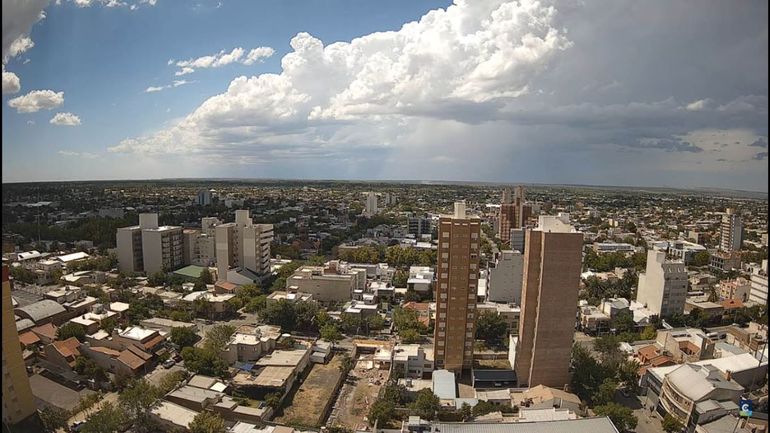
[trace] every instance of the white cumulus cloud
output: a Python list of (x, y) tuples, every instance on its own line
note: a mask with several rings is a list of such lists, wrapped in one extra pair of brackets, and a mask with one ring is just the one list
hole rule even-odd
[(275, 52), (273, 48), (264, 46), (250, 50), (248, 54), (244, 60), (243, 59), (243, 64), (250, 65), (256, 62), (260, 62), (267, 58), (271, 57)]
[(11, 99), (8, 103), (9, 106), (16, 109), (20, 113), (33, 113), (44, 109), (46, 110), (50, 110), (63, 104), (64, 100), (64, 92), (55, 92), (51, 90), (35, 90), (21, 96)]
[(77, 126), (81, 124), (81, 119), (76, 115), (72, 113), (66, 112), (57, 113), (54, 117), (50, 119), (49, 123), (56, 125), (63, 126)]
[[(293, 50), (282, 58), (282, 73), (235, 78), (223, 94), (212, 97), (176, 125), (149, 136), (128, 139), (112, 147), (110, 151), (151, 153), (176, 152), (199, 153), (215, 148), (234, 151), (238, 148), (269, 149), (275, 154), (283, 152), (273, 147), (305, 146), (306, 150), (324, 147), (327, 154), (335, 143), (362, 142), (383, 143), (374, 139), (372, 125), (385, 118), (398, 119), (413, 116), (454, 116), (446, 111), (458, 106), (476, 106), (508, 100), (527, 93), (529, 81), (542, 70), (556, 54), (572, 45), (565, 34), (554, 26), (555, 8), (534, 0), (516, 2), (456, 0), (449, 8), (430, 11), (418, 21), (407, 23), (399, 31), (377, 32), (346, 42), (339, 42), (324, 46), (323, 42), (307, 33), (299, 33), (289, 42)], [(194, 63), (213, 64), (216, 59), (200, 58), (176, 64), (181, 67), (200, 67)], [(356, 119), (361, 129), (333, 126)]]
[(163, 86), (151, 86), (145, 89), (145, 93), (152, 93), (161, 91), (169, 88), (182, 86), (188, 84), (192, 83), (195, 81), (181, 80), (174, 80), (171, 84)]
[(5, 65), (2, 65), (2, 94), (10, 94), (19, 92), (20, 88), (20, 82), (19, 77), (14, 73), (5, 71)]

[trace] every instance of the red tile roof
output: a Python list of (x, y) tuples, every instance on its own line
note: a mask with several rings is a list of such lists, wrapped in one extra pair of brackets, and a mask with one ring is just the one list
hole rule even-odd
[(134, 370), (141, 367), (145, 364), (145, 361), (129, 350), (124, 350), (117, 359), (120, 362), (127, 366), (131, 369)]
[(151, 350), (160, 343), (165, 340), (165, 337), (161, 335), (157, 335), (157, 336), (151, 339), (142, 345), (146, 348), (144, 349)]
[(27, 346), (40, 342), (40, 339), (34, 332), (28, 331), (19, 335), (19, 340), (22, 345)]
[(744, 306), (743, 302), (741, 300), (737, 299), (728, 299), (726, 300), (725, 300), (720, 303), (725, 310), (727, 310), (739, 308), (743, 308)]
[(46, 338), (54, 341), (56, 338), (57, 327), (50, 323), (49, 323), (35, 327), (30, 330), (36, 334), (40, 337)]

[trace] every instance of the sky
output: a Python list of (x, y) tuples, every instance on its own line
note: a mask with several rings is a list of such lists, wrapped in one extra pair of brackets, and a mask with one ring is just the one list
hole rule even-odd
[(542, 1), (466, 0), (446, 1), (276, 0), (3, 0), (2, 145), (2, 182), (166, 178), (254, 178), (477, 181), (768, 190), (768, 2), (759, 0)]

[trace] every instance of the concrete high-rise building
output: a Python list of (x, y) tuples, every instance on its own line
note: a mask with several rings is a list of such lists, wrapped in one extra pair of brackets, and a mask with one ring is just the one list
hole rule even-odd
[(184, 249), (184, 257), (183, 261), (185, 265), (196, 265), (205, 267), (212, 266), (216, 261), (216, 247), (215, 238), (216, 226), (222, 222), (217, 217), (202, 217), (201, 230), (189, 229), (185, 229), (183, 232), (184, 239), (183, 243)]
[(434, 356), (436, 368), (458, 372), (472, 367), (476, 316), (476, 298), (479, 274), (480, 221), (477, 217), (470, 218), (466, 216), (465, 201), (455, 203), (454, 216), (443, 216), (439, 219), (435, 298), (437, 305), (436, 325), (434, 331)]
[(118, 266), (120, 271), (126, 273), (135, 273), (144, 272), (147, 276), (160, 271), (170, 271), (182, 266), (184, 261), (183, 240), (183, 229), (178, 226), (158, 226), (158, 214), (152, 213), (144, 213), (139, 215), (139, 225), (117, 229)]
[(647, 256), (646, 271), (639, 274), (637, 302), (645, 305), (651, 311), (661, 317), (667, 317), (675, 313), (683, 313), (687, 294), (688, 278), (687, 270), (683, 261), (668, 261), (666, 251), (653, 249), (648, 250)]
[(502, 241), (506, 243), (510, 242), (511, 229), (519, 229), (525, 227), (532, 213), (531, 206), (526, 204), (524, 187), (520, 185), (515, 187), (513, 197), (511, 191), (508, 187), (503, 192), (498, 217), (498, 225), (497, 230), (498, 236)]
[(197, 204), (203, 206), (207, 205), (211, 205), (212, 201), (212, 194), (213, 190), (202, 190), (198, 192), (197, 197)]
[(235, 222), (216, 225), (215, 230), (216, 244), (215, 248), (219, 280), (226, 280), (228, 270), (232, 268), (243, 268), (260, 275), (270, 272), (270, 245), (273, 239), (273, 224), (254, 224), (247, 210), (236, 210)]
[(742, 245), (743, 225), (741, 219), (732, 208), (727, 208), (726, 213), (722, 216), (721, 229), (720, 248), (722, 251), (729, 252), (740, 250)]
[(537, 227), (527, 231), (525, 244), (523, 282), (518, 342), (516, 346), (514, 365), (520, 387), (542, 385), (561, 389), (570, 382), (569, 366), (575, 326), (582, 261), (583, 233), (576, 232), (570, 222), (568, 213), (556, 216), (541, 216)]
[(488, 301), (520, 304), (523, 279), (523, 268), (524, 262), (522, 253), (520, 251), (508, 250), (503, 250), (495, 262), (494, 267), (490, 267), (488, 275), (487, 288), (488, 292), (487, 297)]
[(158, 272), (169, 272), (183, 266), (184, 253), (183, 248), (183, 231), (182, 227), (176, 226), (160, 226), (156, 228), (148, 228), (142, 230), (142, 249), (144, 268), (145, 273), (149, 276)]
[(365, 204), (364, 215), (368, 217), (371, 217), (377, 214), (378, 210), (378, 205), (376, 192), (367, 192), (367, 195)]
[(2, 398), (3, 402), (2, 411), (2, 419), (4, 424), (13, 425), (36, 413), (36, 407), (22, 355), (18, 333), (15, 322), (12, 301), (8, 267), (3, 265), (2, 270)]
[(431, 219), (426, 216), (413, 216), (408, 218), (408, 230), (409, 234), (415, 235), (417, 237), (428, 234), (432, 233), (431, 223)]

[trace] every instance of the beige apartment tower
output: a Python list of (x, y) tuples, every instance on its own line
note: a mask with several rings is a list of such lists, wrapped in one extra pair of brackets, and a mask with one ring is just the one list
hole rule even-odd
[(273, 239), (273, 224), (254, 224), (248, 210), (236, 210), (235, 223), (218, 224), (215, 229), (216, 245), (216, 257), (219, 280), (226, 280), (228, 270), (232, 268), (244, 268), (260, 275), (270, 271), (270, 245)]
[(118, 267), (121, 272), (128, 273), (138, 273), (143, 272), (148, 276), (161, 271), (169, 271), (174, 270), (182, 266), (184, 262), (183, 239), (183, 229), (178, 226), (158, 226), (158, 213), (144, 213), (139, 215), (139, 225), (130, 227), (118, 228), (116, 236), (118, 254)]
[(582, 260), (583, 234), (576, 231), (570, 223), (568, 213), (556, 216), (541, 216), (537, 228), (526, 231), (519, 337), (516, 349), (514, 365), (520, 387), (542, 385), (561, 389), (570, 382), (569, 367), (574, 334)]
[(435, 299), (436, 303), (436, 325), (434, 331), (434, 356), (436, 369), (446, 369), (456, 373), (472, 368), (475, 331), (477, 286), (479, 275), (480, 225), (479, 218), (470, 218), (466, 216), (465, 202), (456, 202), (454, 216), (444, 216), (439, 219)]
[(13, 425), (36, 413), (36, 408), (25, 366), (22, 356), (18, 334), (15, 323), (12, 301), (8, 267), (3, 265), (2, 270), (2, 396), (3, 403), (2, 412), (3, 424)]
[(742, 245), (743, 225), (739, 216), (733, 208), (727, 208), (725, 213), (722, 217), (720, 228), (720, 249), (725, 252), (731, 252), (740, 250)]

